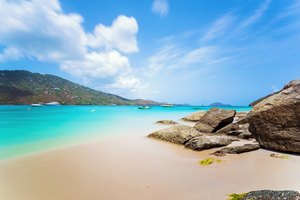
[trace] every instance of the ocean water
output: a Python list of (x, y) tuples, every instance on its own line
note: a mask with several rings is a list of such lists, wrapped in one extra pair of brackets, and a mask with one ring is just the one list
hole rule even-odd
[[(212, 107), (186, 106), (163, 107), (155, 106), (148, 110), (142, 110), (135, 106), (47, 106), (41, 107), (19, 106), (0, 106), (0, 159), (9, 158), (51, 148), (56, 148), (63, 145), (87, 141), (87, 140), (109, 136), (129, 134), (139, 134), (142, 136), (155, 129), (157, 125), (153, 124), (158, 120), (167, 119), (178, 121), (181, 118), (193, 112), (210, 109)], [(225, 107), (222, 109), (234, 109), (238, 111), (249, 111), (252, 107)]]

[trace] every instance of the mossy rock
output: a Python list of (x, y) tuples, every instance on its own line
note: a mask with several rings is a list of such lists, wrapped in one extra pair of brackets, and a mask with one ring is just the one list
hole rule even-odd
[(238, 194), (235, 193), (227, 195), (230, 196), (226, 199), (229, 200), (243, 200), (246, 196), (248, 193), (244, 193)]
[(214, 163), (219, 163), (224, 162), (220, 159), (214, 158), (206, 158), (208, 159), (204, 159), (200, 161), (199, 162), (200, 165), (205, 166), (210, 165)]
[(281, 154), (273, 153), (269, 155), (271, 156), (270, 157), (274, 158), (285, 159), (289, 159), (289, 156), (287, 155)]

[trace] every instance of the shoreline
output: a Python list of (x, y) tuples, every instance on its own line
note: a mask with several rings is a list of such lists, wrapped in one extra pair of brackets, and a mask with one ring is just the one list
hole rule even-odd
[[(226, 162), (209, 166), (200, 166), (198, 162), (203, 158), (212, 157), (210, 154), (213, 150), (198, 152), (186, 149), (181, 146), (136, 135), (124, 135), (104, 138), (98, 140), (33, 154), (0, 162), (0, 191), (7, 200), (28, 200), (24, 196), (31, 200), (40, 200), (43, 194), (43, 200), (54, 199), (59, 200), (72, 199), (76, 200), (117, 199), (165, 199), (171, 196), (175, 199), (227, 199), (226, 194), (246, 192), (251, 190), (264, 189), (289, 189), (300, 190), (300, 183), (294, 177), (300, 176), (299, 168), (300, 156), (290, 155), (290, 159), (286, 160), (277, 159), (268, 157), (271, 151), (261, 150), (240, 155), (229, 155), (221, 158)], [(19, 191), (16, 195), (13, 191)], [(64, 186), (64, 190), (59, 189)]]
[[(183, 146), (146, 137), (151, 132), (170, 127), (170, 125), (159, 125), (154, 122), (158, 119), (162, 119), (167, 116), (181, 124), (192, 126), (196, 123), (181, 120), (181, 114), (161, 116), (153, 115), (146, 118), (128, 120), (124, 123), (118, 123), (115, 134), (95, 135), (86, 133), (82, 135), (85, 140), (81, 140), (80, 136), (70, 144), (65, 144), (19, 156), (0, 160), (0, 193), (5, 200), (69, 200), (91, 200), (108, 199), (117, 200), (121, 199), (130, 200), (149, 200), (155, 199), (162, 200), (170, 198), (176, 200), (221, 199), (227, 199), (230, 193), (242, 193), (255, 190), (267, 189), (274, 190), (282, 190), (286, 189), (300, 191), (300, 182), (294, 177), (300, 177), (300, 155), (289, 155), (289, 159), (284, 160), (270, 157), (270, 154), (275, 152), (263, 149), (238, 155), (227, 155), (223, 157), (217, 157), (211, 154), (217, 148), (201, 151), (193, 151)], [(206, 166), (200, 165), (200, 161), (209, 158), (220, 158), (222, 162)], [(236, 141), (229, 145), (242, 144), (246, 141)]]

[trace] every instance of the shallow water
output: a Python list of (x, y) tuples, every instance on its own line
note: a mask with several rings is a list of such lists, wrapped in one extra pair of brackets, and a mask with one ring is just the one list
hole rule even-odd
[[(80, 142), (96, 137), (101, 137), (122, 134), (128, 134), (142, 130), (151, 131), (156, 120), (165, 119), (177, 120), (193, 112), (210, 109), (211, 107), (182, 106), (166, 107), (154, 106), (147, 110), (142, 110), (135, 106), (48, 106), (40, 107), (18, 106), (0, 106), (0, 158), (7, 158), (45, 149), (58, 147), (58, 146)], [(238, 111), (249, 111), (252, 107), (224, 107), (224, 109), (234, 109)]]

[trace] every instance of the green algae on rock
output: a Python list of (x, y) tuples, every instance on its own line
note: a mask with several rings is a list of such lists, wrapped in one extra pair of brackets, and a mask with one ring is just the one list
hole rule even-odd
[(235, 193), (227, 195), (230, 197), (228, 198), (226, 199), (228, 200), (243, 200), (248, 193), (244, 193), (238, 194)]
[(205, 166), (210, 165), (214, 163), (219, 163), (223, 162), (223, 160), (215, 158), (206, 158), (208, 159), (204, 159), (200, 161), (199, 162), (200, 165)]

